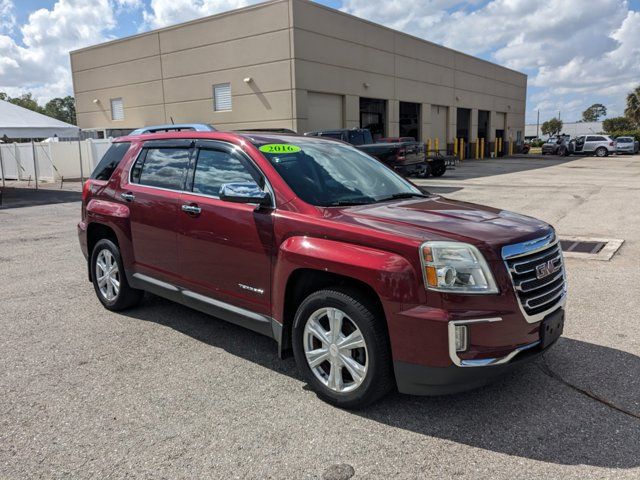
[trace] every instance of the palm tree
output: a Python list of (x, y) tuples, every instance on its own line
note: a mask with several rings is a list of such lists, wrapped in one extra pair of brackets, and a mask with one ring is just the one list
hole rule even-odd
[(627, 117), (638, 126), (640, 126), (640, 85), (633, 90), (633, 91), (628, 94), (627, 99), (627, 106), (624, 113), (626, 117)]

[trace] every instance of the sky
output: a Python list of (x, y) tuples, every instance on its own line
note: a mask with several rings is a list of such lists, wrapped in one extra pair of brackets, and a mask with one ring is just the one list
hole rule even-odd
[[(528, 74), (527, 123), (535, 123), (539, 109), (541, 122), (559, 114), (564, 121), (579, 120), (584, 109), (594, 103), (603, 103), (608, 109), (609, 117), (622, 114), (627, 93), (640, 84), (640, 0), (318, 0), (323, 4)], [(68, 51), (105, 41), (256, 3), (252, 0), (0, 0), (0, 91), (16, 96), (30, 90), (41, 103), (55, 97), (73, 94)]]

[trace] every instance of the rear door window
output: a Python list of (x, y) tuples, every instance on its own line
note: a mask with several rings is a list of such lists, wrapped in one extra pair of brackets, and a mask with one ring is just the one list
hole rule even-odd
[(174, 190), (182, 190), (184, 185), (185, 178), (192, 150), (188, 148), (149, 148), (144, 150), (142, 155), (136, 162), (132, 170), (131, 181), (143, 185)]
[(199, 152), (194, 173), (192, 192), (217, 197), (223, 184), (230, 183), (239, 183), (254, 182), (258, 183), (259, 176), (249, 164), (238, 154), (216, 149), (201, 149)]
[(98, 180), (109, 180), (115, 170), (124, 157), (130, 146), (130, 142), (119, 142), (117, 143), (113, 143), (104, 155), (94, 170), (90, 178)]

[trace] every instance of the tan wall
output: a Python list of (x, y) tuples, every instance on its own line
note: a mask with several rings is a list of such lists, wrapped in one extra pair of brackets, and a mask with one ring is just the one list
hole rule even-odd
[[(506, 114), (507, 134), (515, 138), (517, 129), (524, 131), (524, 115), (527, 77), (522, 74), (318, 5), (304, 0), (278, 0), (74, 52), (71, 57), (79, 125), (83, 128), (132, 128), (169, 121), (214, 123), (218, 128), (282, 127), (308, 131), (315, 123), (309, 119), (308, 92), (341, 95), (343, 126), (356, 127), (359, 121), (358, 98), (363, 96), (388, 100), (387, 124), (388, 134), (397, 134), (399, 101), (422, 103), (421, 137), (442, 136), (441, 143), (451, 142), (455, 133), (455, 108), (470, 108), (475, 116), (479, 109)], [(233, 108), (230, 112), (214, 112), (211, 86), (231, 82)], [(111, 120), (109, 99), (123, 97), (126, 119), (116, 122)], [(440, 106), (446, 117), (433, 119), (433, 106)], [(472, 118), (472, 126), (477, 125), (477, 118)]]
[[(212, 123), (223, 130), (255, 127), (279, 127), (290, 128), (294, 126), (289, 5), (288, 0), (281, 0), (164, 29), (71, 53), (74, 89), (77, 98), (78, 122), (82, 128), (117, 129), (136, 128), (150, 124), (191, 122)], [(213, 106), (213, 84), (231, 83), (232, 111), (216, 113)], [(123, 98), (125, 113), (124, 121), (111, 121), (110, 98)]]
[[(398, 117), (398, 102), (403, 101), (457, 108), (470, 108), (477, 115), (477, 109), (510, 113), (511, 128), (524, 129), (524, 117), (526, 93), (526, 75), (484, 61), (303, 0), (292, 0), (293, 32), (295, 51), (295, 81), (297, 89), (375, 98), (389, 100), (388, 125), (389, 135), (397, 134), (397, 125), (393, 119)], [(451, 139), (453, 133), (442, 134), (439, 123), (431, 123), (423, 110), (422, 133), (423, 138), (438, 136)], [(455, 117), (446, 121), (449, 131), (455, 126)], [(303, 118), (298, 125), (302, 131), (306, 126)], [(470, 122), (477, 128), (477, 117)]]

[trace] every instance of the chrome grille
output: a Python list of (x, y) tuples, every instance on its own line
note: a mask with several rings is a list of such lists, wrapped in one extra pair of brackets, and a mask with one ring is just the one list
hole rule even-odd
[[(552, 235), (547, 237), (522, 244), (508, 246), (503, 249), (503, 257), (513, 283), (517, 298), (524, 313), (530, 321), (539, 321), (543, 315), (552, 310), (563, 300), (566, 292), (566, 284), (564, 266), (561, 248), (559, 242)], [(550, 269), (542, 278), (538, 278), (538, 271), (545, 268)]]

